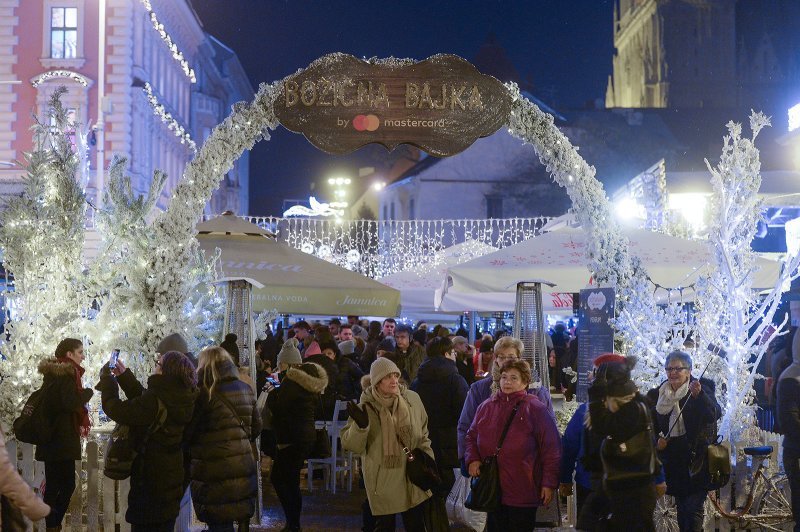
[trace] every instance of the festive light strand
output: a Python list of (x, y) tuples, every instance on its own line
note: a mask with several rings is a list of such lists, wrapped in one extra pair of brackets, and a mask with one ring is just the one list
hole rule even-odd
[(149, 0), (141, 0), (142, 4), (148, 12), (153, 28), (158, 32), (162, 40), (167, 46), (174, 60), (178, 62), (185, 75), (190, 79), (191, 83), (196, 83), (196, 78), (194, 70), (190, 66), (188, 62), (171, 37), (166, 31), (163, 24), (159, 21), (155, 12), (152, 8), (151, 4)]
[(31, 80), (31, 84), (35, 88), (41, 84), (52, 79), (60, 78), (61, 79), (66, 78), (76, 82), (84, 87), (88, 86), (90, 81), (87, 77), (75, 72), (67, 70), (52, 70), (43, 73), (35, 77)]
[(160, 103), (158, 99), (153, 92), (151, 85), (147, 82), (145, 82), (143, 90), (153, 110), (154, 114), (160, 118), (163, 122), (167, 124), (168, 129), (174, 133), (176, 137), (179, 137), (181, 144), (187, 144), (193, 152), (197, 152), (197, 148), (196, 144), (192, 139), (190, 135), (182, 125), (165, 109), (164, 105)]

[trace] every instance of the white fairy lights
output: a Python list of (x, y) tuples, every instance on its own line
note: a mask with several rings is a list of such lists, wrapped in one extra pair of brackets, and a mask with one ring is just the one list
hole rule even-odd
[(159, 22), (156, 14), (152, 8), (150, 0), (140, 0), (147, 11), (153, 27), (159, 34), (161, 39), (167, 46), (174, 60), (179, 63), (184, 74), (190, 79), (191, 83), (196, 83), (196, 78), (194, 70), (190, 66), (188, 62), (171, 37), (165, 30), (163, 23)]
[(190, 135), (182, 125), (166, 110), (164, 105), (160, 103), (158, 99), (153, 92), (152, 87), (148, 82), (144, 82), (143, 90), (153, 110), (153, 113), (161, 119), (166, 124), (168, 129), (173, 132), (176, 137), (179, 137), (181, 144), (187, 144), (193, 152), (197, 152), (197, 148), (196, 144), (192, 139)]
[(54, 79), (69, 79), (79, 84), (84, 87), (88, 86), (90, 81), (87, 77), (75, 72), (67, 70), (52, 70), (43, 73), (35, 77), (31, 81), (31, 83), (34, 88), (47, 81)]

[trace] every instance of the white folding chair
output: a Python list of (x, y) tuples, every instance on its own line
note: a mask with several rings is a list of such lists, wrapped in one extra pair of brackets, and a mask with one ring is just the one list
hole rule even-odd
[[(341, 472), (347, 472), (349, 468), (347, 462), (352, 463), (352, 459), (346, 460), (338, 454), (339, 449), (338, 440), (340, 427), (344, 426), (344, 422), (338, 422), (339, 413), (346, 408), (347, 401), (336, 401), (333, 413), (333, 419), (330, 421), (317, 421), (315, 425), (317, 429), (323, 429), (327, 430), (331, 445), (331, 454), (329, 458), (321, 459), (309, 458), (307, 461), (307, 467), (309, 487), (309, 491), (313, 491), (313, 472), (318, 467), (322, 467), (324, 472), (324, 478), (325, 482), (332, 493), (336, 493), (336, 482), (337, 474)], [(350, 480), (348, 489), (352, 491), (352, 480)]]

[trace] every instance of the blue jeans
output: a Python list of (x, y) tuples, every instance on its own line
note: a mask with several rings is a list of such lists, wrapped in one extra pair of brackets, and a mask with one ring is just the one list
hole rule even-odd
[(704, 508), (704, 504), (707, 494), (704, 490), (680, 497), (675, 497), (677, 506), (677, 519), (680, 532), (703, 532)]

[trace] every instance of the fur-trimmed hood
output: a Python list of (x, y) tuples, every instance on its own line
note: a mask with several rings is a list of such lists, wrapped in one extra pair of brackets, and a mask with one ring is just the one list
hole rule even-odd
[(367, 389), (371, 384), (371, 379), (369, 374), (364, 374), (360, 380), (360, 383), (362, 391)]
[(326, 372), (323, 367), (317, 364), (309, 362), (306, 362), (301, 365), (289, 368), (286, 373), (285, 378), (293, 381), (309, 392), (320, 394), (324, 391), (328, 384), (328, 377)]
[(40, 361), (38, 368), (38, 372), (44, 376), (58, 377), (67, 376), (74, 379), (76, 370), (74, 365), (68, 361), (61, 362), (56, 357), (50, 357)]

